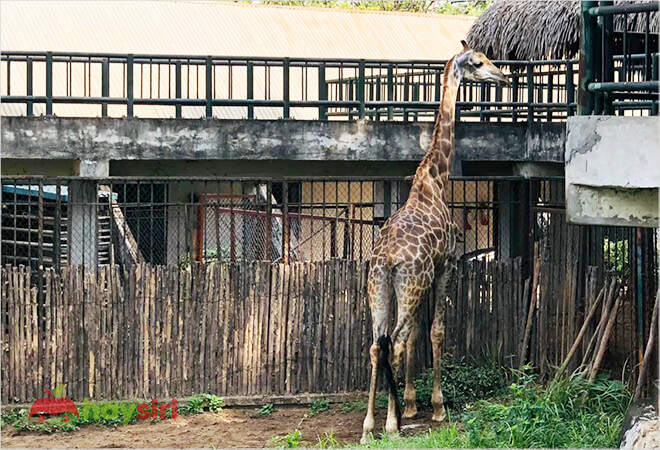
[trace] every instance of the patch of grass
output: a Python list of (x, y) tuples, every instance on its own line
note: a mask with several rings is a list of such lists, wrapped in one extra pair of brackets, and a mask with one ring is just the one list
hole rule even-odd
[(407, 438), (385, 436), (364, 446), (368, 448), (500, 448), (504, 447), (529, 448), (611, 448), (617, 445), (619, 432), (632, 395), (621, 382), (601, 377), (591, 384), (579, 374), (551, 382), (545, 387), (537, 385), (529, 372), (515, 374), (514, 382), (496, 397), (466, 405), (462, 418), (466, 429), (459, 429), (455, 423), (448, 427)]
[[(448, 355), (442, 360), (441, 385), (446, 408), (460, 413), (466, 404), (476, 400), (490, 397), (506, 386), (507, 380), (507, 370), (494, 364), (481, 364), (469, 363), (463, 360), (453, 363)], [(414, 383), (416, 391), (417, 403), (422, 406), (430, 406), (433, 389), (433, 372), (431, 368), (420, 374)], [(401, 387), (400, 392), (404, 391)]]
[(456, 423), (438, 430), (433, 430), (410, 437), (401, 437), (397, 436), (391, 437), (385, 434), (381, 435), (379, 439), (375, 439), (368, 443), (358, 447), (365, 448), (471, 448), (468, 435), (458, 429)]
[(325, 432), (322, 436), (318, 435), (318, 444), (314, 447), (323, 449), (328, 448), (335, 448), (339, 446), (338, 441), (334, 437), (333, 431), (329, 432)]
[(267, 403), (262, 406), (262, 407), (257, 409), (256, 411), (263, 416), (267, 416), (271, 414), (275, 411), (275, 406), (271, 403)]
[(273, 437), (269, 439), (268, 444), (270, 447), (285, 448), (299, 448), (301, 443), (302, 438), (302, 434), (297, 428), (293, 432), (285, 435), (281, 437)]
[(314, 416), (329, 409), (329, 401), (324, 399), (319, 399), (312, 402), (309, 407), (311, 416)]
[(354, 411), (366, 411), (367, 405), (366, 399), (355, 400), (357, 401), (344, 402), (341, 408), (342, 412), (347, 413)]
[(206, 410), (213, 412), (219, 412), (222, 408), (223, 398), (213, 394), (203, 393), (191, 397), (188, 401), (184, 412), (194, 414), (198, 414)]

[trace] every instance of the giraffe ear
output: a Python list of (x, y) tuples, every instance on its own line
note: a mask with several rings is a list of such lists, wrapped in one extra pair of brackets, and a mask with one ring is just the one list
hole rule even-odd
[(465, 40), (461, 40), (461, 43), (463, 47), (463, 52), (467, 52), (467, 51), (471, 50), (471, 49)]

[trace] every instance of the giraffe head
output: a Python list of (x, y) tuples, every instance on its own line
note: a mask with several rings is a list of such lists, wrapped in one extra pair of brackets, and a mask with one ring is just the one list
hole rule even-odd
[(494, 82), (503, 85), (510, 85), (509, 81), (503, 73), (482, 53), (475, 51), (469, 47), (466, 41), (462, 40), (463, 50), (455, 58), (455, 65), (460, 74), (462, 79), (469, 81), (480, 82)]

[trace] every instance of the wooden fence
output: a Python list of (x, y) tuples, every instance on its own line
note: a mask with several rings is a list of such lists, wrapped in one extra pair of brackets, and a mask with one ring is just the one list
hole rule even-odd
[[(1, 270), (3, 337), (2, 368), (2, 401), (27, 402), (43, 396), (43, 389), (67, 383), (66, 396), (78, 401), (84, 398), (106, 399), (182, 397), (203, 391), (226, 395), (293, 395), (304, 392), (329, 393), (366, 390), (368, 379), (368, 350), (371, 343), (371, 326), (366, 293), (367, 263), (337, 259), (318, 263), (273, 264), (268, 262), (195, 264), (184, 269), (173, 266), (132, 265), (124, 271), (120, 266), (103, 266), (94, 272), (78, 268), (47, 269), (35, 273), (24, 267), (6, 266)], [(533, 365), (557, 365), (580, 325), (582, 314), (570, 307), (570, 286), (559, 287), (559, 277), (548, 268), (542, 269), (537, 293), (531, 294), (530, 280), (523, 278), (520, 258), (505, 262), (472, 261), (459, 265), (448, 299), (439, 299), (433, 290), (420, 309), (420, 336), (417, 347), (419, 366), (431, 366), (429, 332), (434, 301), (446, 301), (446, 334), (444, 349), (456, 357), (480, 357), (493, 358), (517, 366), (528, 313), (526, 295), (537, 299), (529, 351)], [(38, 285), (43, 284), (43, 296), (38, 296)]]

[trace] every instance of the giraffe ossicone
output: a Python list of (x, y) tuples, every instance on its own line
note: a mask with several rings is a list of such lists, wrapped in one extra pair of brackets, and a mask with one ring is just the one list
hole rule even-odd
[[(491, 82), (509, 84), (505, 75), (482, 54), (472, 49), (462, 40), (463, 50), (447, 62), (443, 77), (443, 96), (434, 128), (430, 148), (416, 170), (408, 200), (385, 223), (375, 244), (370, 264), (367, 288), (372, 319), (373, 343), (370, 350), (370, 360), (372, 365), (367, 412), (363, 425), (362, 443), (368, 441), (375, 427), (374, 406), (379, 365), (383, 365), (386, 373), (397, 374), (404, 351), (406, 352), (406, 380), (404, 394), (404, 418), (413, 417), (417, 412), (413, 376), (413, 349), (417, 335), (417, 313), (419, 305), (435, 278), (440, 300), (445, 298), (450, 274), (456, 260), (456, 244), (459, 233), (444, 198), (454, 152), (454, 117), (458, 88), (462, 80)], [(445, 421), (446, 415), (440, 382), (440, 364), (442, 345), (444, 338), (444, 301), (437, 301), (431, 331), (434, 376), (432, 402), (434, 410), (433, 420)], [(395, 382), (394, 389), (390, 389), (386, 425), (386, 432), (395, 434), (401, 426)], [(391, 333), (387, 332), (388, 312), (393, 293), (397, 303), (397, 323)], [(392, 343), (391, 348), (377, 345), (384, 335)]]

